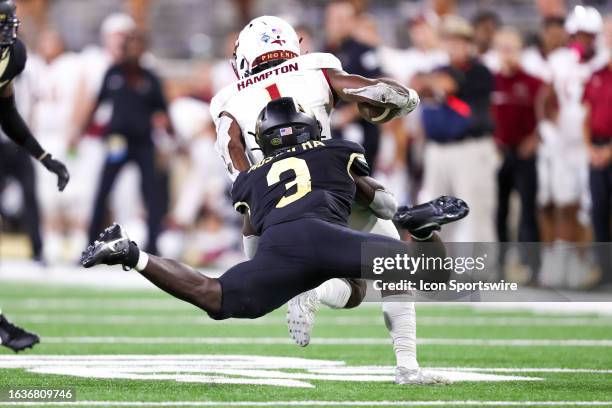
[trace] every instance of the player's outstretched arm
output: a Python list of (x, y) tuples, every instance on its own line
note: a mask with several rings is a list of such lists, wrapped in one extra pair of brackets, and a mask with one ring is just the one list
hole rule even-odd
[(69, 182), (69, 174), (64, 164), (59, 161), (52, 158), (50, 154), (44, 151), (32, 134), (30, 130), (17, 110), (14, 97), (13, 86), (10, 84), (3, 88), (0, 95), (0, 126), (6, 135), (16, 143), (26, 150), (30, 155), (39, 161), (50, 171), (56, 174), (58, 178), (58, 187), (61, 192)]
[[(357, 103), (364, 118), (374, 123), (383, 123), (397, 117), (406, 115), (415, 109), (419, 102), (419, 98), (417, 92), (400, 84), (393, 80), (385, 78), (377, 79), (372, 79), (356, 75), (349, 74), (344, 71), (337, 69), (328, 69), (327, 76), (331, 86), (339, 98), (344, 101)], [(380, 108), (378, 114), (373, 117), (368, 117), (364, 116), (364, 106)]]
[(156, 286), (173, 296), (196, 306), (210, 314), (218, 313), (221, 308), (221, 286), (217, 280), (203, 275), (192, 268), (177, 261), (150, 255), (140, 250), (134, 242), (130, 240), (120, 225), (114, 224), (104, 230), (97, 240), (84, 251), (81, 258), (81, 263), (84, 267), (89, 268), (99, 264), (114, 265), (123, 265), (125, 269), (135, 269)]

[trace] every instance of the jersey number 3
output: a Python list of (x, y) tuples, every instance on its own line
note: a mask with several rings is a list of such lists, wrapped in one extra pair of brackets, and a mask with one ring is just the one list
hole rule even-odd
[(281, 208), (298, 200), (306, 195), (312, 190), (311, 177), (306, 161), (302, 159), (294, 157), (290, 157), (274, 163), (268, 172), (266, 179), (269, 187), (279, 182), (281, 174), (287, 171), (291, 171), (295, 174), (295, 178), (291, 181), (285, 184), (285, 188), (287, 191), (296, 185), (297, 189), (293, 194), (282, 197), (277, 203), (276, 208)]

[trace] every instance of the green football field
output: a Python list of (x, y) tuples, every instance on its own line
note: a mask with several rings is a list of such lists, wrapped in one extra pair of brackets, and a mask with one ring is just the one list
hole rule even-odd
[[(76, 391), (76, 402), (19, 403), (31, 406), (418, 406), (612, 406), (612, 317), (593, 314), (537, 312), (451, 305), (421, 305), (417, 307), (420, 362), (422, 366), (455, 380), (448, 386), (399, 386), (392, 384), (394, 357), (379, 305), (367, 305), (351, 311), (320, 310), (312, 344), (304, 349), (294, 346), (287, 334), (283, 309), (259, 320), (214, 322), (196, 309), (159, 292), (148, 290), (118, 291), (20, 285), (0, 282), (0, 304), (11, 321), (40, 333), (44, 341), (33, 350), (17, 355), (0, 349), (0, 390), (32, 388), (56, 389), (70, 387)], [(0, 402), (0, 406), (17, 404)]]

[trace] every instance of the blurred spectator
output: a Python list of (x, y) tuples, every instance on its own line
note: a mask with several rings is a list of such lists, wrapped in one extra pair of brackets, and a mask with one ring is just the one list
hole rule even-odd
[(535, 0), (536, 7), (541, 17), (545, 19), (552, 17), (561, 17), (565, 16), (567, 12), (565, 0)]
[(490, 97), (493, 90), (493, 78), (488, 69), (477, 60), (473, 38), (473, 29), (467, 21), (457, 16), (447, 16), (442, 24), (442, 33), (451, 64), (438, 70), (433, 75), (430, 92), (435, 96), (436, 103), (423, 103), (423, 125), (428, 141), (425, 152), (422, 200), (427, 200), (443, 194), (452, 194), (464, 198), (471, 207), (471, 216), (458, 223), (455, 228), (449, 228), (444, 238), (451, 241), (484, 242), (494, 242), (495, 184), (496, 152), (492, 138), (493, 124), (490, 114)]
[(497, 14), (491, 11), (480, 11), (472, 18), (472, 23), (474, 30), (474, 41), (482, 61), (489, 70), (496, 73), (500, 68), (499, 54), (492, 47), (494, 36), (500, 25), (500, 20)]
[[(512, 29), (506, 28), (499, 31), (495, 36), (494, 47), (500, 62), (499, 72), (495, 74), (495, 89), (492, 97), (493, 113), (496, 124), (494, 137), (502, 156), (502, 162), (497, 174), (498, 188), (497, 232), (499, 242), (511, 241), (508, 225), (511, 191), (517, 190), (520, 200), (520, 214), (518, 230), (518, 242), (536, 242), (540, 240), (536, 215), (536, 198), (537, 188), (536, 155), (539, 140), (536, 130), (536, 99), (542, 95), (542, 81), (527, 74), (520, 68), (522, 43), (520, 34)], [(521, 250), (524, 262), (531, 268), (531, 283), (537, 282), (536, 276), (539, 272), (539, 257), (525, 246)], [(505, 250), (501, 251), (503, 265)]]
[(416, 74), (423, 74), (430, 73), (434, 68), (448, 64), (448, 56), (441, 46), (436, 28), (434, 23), (424, 15), (419, 15), (412, 19), (408, 23), (411, 47), (407, 49), (396, 49), (382, 45), (379, 49), (379, 53), (383, 71), (391, 76), (402, 84), (409, 84)]
[[(334, 0), (326, 8), (325, 19), (326, 51), (336, 55), (342, 63), (344, 70), (350, 73), (373, 78), (382, 76), (378, 57), (375, 49), (355, 39), (354, 32), (360, 21), (353, 3), (348, 0)], [(375, 168), (380, 138), (380, 131), (378, 127), (358, 117), (358, 112), (355, 106), (349, 105), (339, 105), (332, 117), (332, 124), (334, 137), (343, 137), (358, 142), (364, 146), (366, 158), (371, 167)]]
[(552, 83), (552, 69), (548, 60), (549, 56), (557, 49), (566, 45), (567, 41), (567, 33), (564, 27), (565, 22), (563, 17), (548, 17), (543, 20), (536, 44), (525, 49), (522, 58), (522, 67), (528, 74), (539, 78), (546, 83)]
[(457, 0), (430, 0), (432, 10), (439, 20), (441, 20), (448, 16), (456, 14)]
[[(76, 165), (73, 155), (69, 155), (70, 134), (72, 130), (72, 114), (74, 109), (77, 81), (73, 80), (79, 69), (75, 54), (65, 52), (64, 42), (57, 31), (46, 29), (39, 34), (36, 52), (28, 62), (27, 70), (37, 77), (32, 90), (34, 102), (32, 109), (32, 127), (37, 137), (53, 155), (66, 163), (69, 169)], [(70, 261), (76, 259), (86, 244), (85, 226), (77, 215), (80, 211), (79, 190), (83, 186), (78, 183), (69, 183), (63, 194), (58, 194), (53, 177), (45, 171), (37, 171), (37, 188), (41, 203), (45, 240), (45, 258), (50, 262), (54, 262), (69, 254)], [(79, 175), (74, 178), (79, 181)]]
[[(595, 72), (586, 84), (583, 99), (586, 112), (584, 128), (585, 140), (589, 155), (589, 176), (592, 207), (592, 221), (595, 241), (609, 243), (611, 240), (610, 207), (612, 203), (612, 116), (611, 112), (612, 102), (612, 60), (607, 66)], [(611, 255), (608, 246), (599, 248), (600, 265), (602, 272), (601, 283), (605, 284), (612, 283)], [(612, 43), (608, 43), (609, 49), (612, 53)], [(608, 31), (612, 20), (608, 20)]]
[(121, 62), (111, 67), (106, 73), (96, 106), (106, 102), (112, 105), (112, 115), (105, 129), (105, 142), (109, 148), (95, 201), (95, 208), (89, 230), (89, 241), (93, 242), (104, 226), (104, 215), (108, 196), (121, 169), (127, 162), (135, 162), (140, 169), (142, 190), (147, 210), (147, 225), (148, 229), (147, 252), (157, 254), (157, 238), (160, 231), (165, 204), (162, 196), (159, 170), (156, 166), (157, 158), (153, 137), (154, 131), (163, 131), (169, 128), (169, 120), (166, 113), (166, 104), (160, 80), (154, 72), (142, 66), (141, 57), (146, 49), (146, 41), (141, 33), (134, 32), (126, 38)]
[(540, 80), (525, 73), (520, 67), (522, 41), (519, 33), (512, 29), (503, 29), (495, 37), (495, 48), (500, 58), (500, 71), (494, 76), (495, 88), (492, 98), (493, 112), (496, 123), (494, 138), (502, 153), (502, 163), (498, 173), (498, 197), (497, 230), (499, 241), (506, 242), (510, 240), (507, 224), (510, 194), (513, 189), (517, 190), (520, 196), (521, 210), (518, 238), (519, 242), (538, 242), (539, 235), (536, 217), (536, 196), (537, 188), (536, 155), (538, 143), (538, 136), (536, 132), (536, 100), (542, 88), (542, 84)]

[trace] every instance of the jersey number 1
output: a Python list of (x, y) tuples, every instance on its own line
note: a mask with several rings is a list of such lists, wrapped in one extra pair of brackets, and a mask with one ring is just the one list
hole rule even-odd
[(312, 190), (311, 177), (306, 161), (302, 159), (294, 157), (290, 157), (274, 163), (273, 164), (267, 174), (267, 182), (269, 187), (279, 182), (281, 174), (287, 171), (291, 171), (295, 174), (295, 178), (291, 181), (285, 184), (285, 189), (288, 190), (294, 186), (298, 187), (295, 193), (282, 197), (277, 203), (276, 208), (281, 208), (298, 200), (306, 195)]

